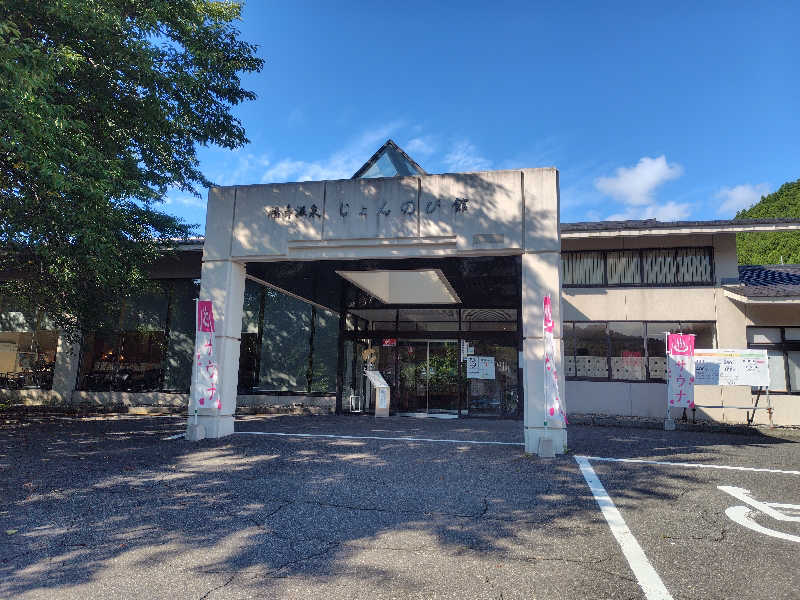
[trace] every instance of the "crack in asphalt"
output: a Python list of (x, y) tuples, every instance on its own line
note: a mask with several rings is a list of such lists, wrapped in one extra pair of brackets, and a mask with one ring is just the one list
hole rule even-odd
[(234, 572), (224, 583), (220, 585), (209, 590), (198, 599), (200, 600), (204, 600), (210, 596), (213, 593), (225, 587), (231, 583), (236, 576), (236, 572)]

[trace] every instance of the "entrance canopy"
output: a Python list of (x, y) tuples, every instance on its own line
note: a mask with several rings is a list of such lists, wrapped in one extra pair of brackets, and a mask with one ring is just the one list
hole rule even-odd
[[(379, 151), (355, 179), (210, 188), (209, 193), (200, 297), (212, 300), (217, 326), (219, 411), (199, 410), (200, 423), (211, 438), (232, 433), (239, 365), (245, 279), (252, 280), (339, 313), (337, 410), (341, 410), (346, 388), (357, 390), (361, 371), (357, 356), (381, 343), (378, 369), (398, 394), (404, 411), (437, 410), (492, 414), (518, 414), (524, 405), (527, 450), (535, 452), (543, 435), (560, 451), (566, 444), (566, 430), (547, 423), (544, 389), (543, 297), (550, 296), (556, 344), (560, 348), (560, 256), (558, 172), (551, 168), (428, 175), (390, 143)], [(489, 374), (471, 378), (462, 367), (466, 353), (481, 358)], [(560, 352), (555, 365), (561, 373)]]
[(385, 304), (455, 304), (459, 302), (459, 298), (440, 269), (421, 269), (419, 270), (395, 270), (349, 271), (341, 270), (336, 273)]

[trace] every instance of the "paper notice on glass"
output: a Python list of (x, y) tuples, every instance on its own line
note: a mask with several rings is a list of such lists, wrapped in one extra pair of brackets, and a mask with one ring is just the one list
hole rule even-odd
[(472, 379), (482, 379), (491, 380), (495, 379), (495, 357), (479, 356), (472, 355), (467, 357), (467, 378)]

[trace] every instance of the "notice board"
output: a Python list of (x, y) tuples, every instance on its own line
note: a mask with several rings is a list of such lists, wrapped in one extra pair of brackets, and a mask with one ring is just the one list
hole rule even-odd
[(767, 351), (754, 349), (695, 349), (695, 385), (734, 385), (760, 387), (769, 385), (769, 375)]

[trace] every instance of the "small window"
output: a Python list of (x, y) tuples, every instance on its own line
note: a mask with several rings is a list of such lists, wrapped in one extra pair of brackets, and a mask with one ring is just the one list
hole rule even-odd
[(770, 379), (770, 391), (787, 391), (786, 381), (785, 358), (784, 352), (777, 350), (768, 350), (768, 364)]
[(800, 328), (794, 327), (788, 327), (784, 329), (784, 334), (785, 340), (790, 341), (800, 341)]
[(604, 284), (604, 274), (605, 268), (604, 253), (597, 251), (590, 251), (588, 252), (567, 252), (562, 254), (562, 284), (576, 286), (582, 285), (589, 286), (598, 286)]
[(749, 327), (747, 331), (748, 344), (776, 344), (781, 342), (781, 329), (778, 327), (773, 328)]
[(626, 251), (615, 251), (607, 253), (607, 281), (609, 285), (633, 285), (641, 283), (641, 269), (640, 252), (637, 250), (630, 250)]
[(800, 391), (800, 351), (789, 351), (787, 354), (787, 359), (790, 384), (791, 390), (795, 392)]

